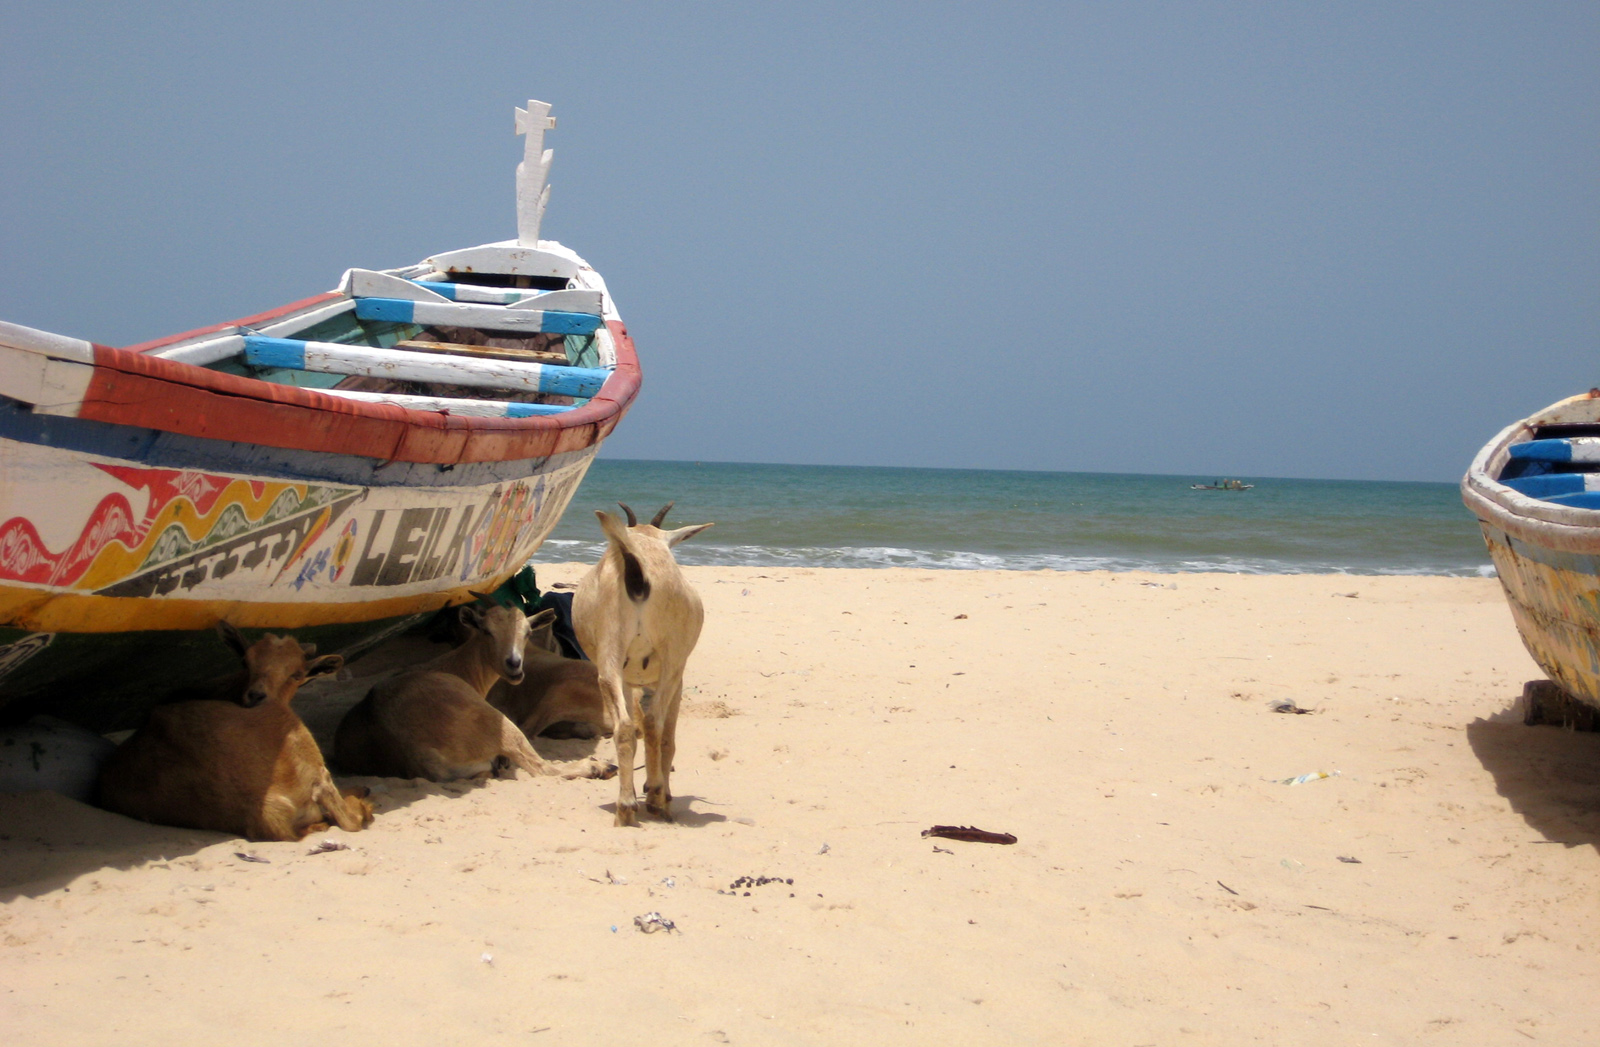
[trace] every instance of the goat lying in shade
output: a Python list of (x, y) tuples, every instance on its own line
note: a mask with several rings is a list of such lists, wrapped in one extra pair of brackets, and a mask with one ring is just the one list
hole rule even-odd
[(559, 775), (569, 778), (610, 776), (611, 768), (600, 760), (587, 759), (565, 768), (548, 765), (534, 750), (520, 729), (486, 701), (487, 692), (502, 678), (515, 684), (523, 679), (529, 623), (521, 611), (499, 605), (482, 612), (467, 605), (458, 610), (459, 620), (471, 637), (455, 650), (378, 685), (344, 716), (335, 735), (335, 763), (346, 773), (447, 781), (498, 776), (516, 767), (533, 775)]
[(708, 523), (666, 531), (659, 529), (673, 503), (669, 503), (646, 525), (639, 525), (631, 509), (622, 504), (629, 526), (603, 511), (595, 513), (608, 540), (607, 550), (580, 582), (573, 604), (574, 625), (580, 643), (596, 665), (600, 687), (613, 711), (619, 781), (615, 825), (636, 825), (638, 803), (633, 777), (636, 740), (642, 733), (646, 752), (646, 810), (671, 821), (670, 774), (675, 753), (675, 734), (686, 662), (697, 641), (704, 620), (701, 600), (685, 579), (670, 549), (713, 525)]
[(591, 739), (600, 734), (612, 735), (614, 728), (610, 710), (600, 690), (594, 663), (562, 656), (552, 628), (556, 612), (548, 608), (529, 617), (530, 634), (525, 651), (524, 678), (520, 684), (499, 683), (489, 694), (488, 700), (522, 730), (527, 739), (541, 736)]
[(293, 841), (334, 824), (355, 832), (370, 824), (373, 814), (364, 789), (342, 792), (334, 783), (313, 737), (289, 705), (295, 693), (307, 679), (339, 670), (343, 659), (335, 654), (313, 659), (315, 646), (269, 634), (248, 646), (235, 628), (223, 621), (217, 630), (244, 662), (246, 671), (227, 700), (186, 700), (155, 707), (148, 721), (106, 760), (97, 782), (97, 800), (106, 809), (159, 824), (235, 833), (254, 841)]

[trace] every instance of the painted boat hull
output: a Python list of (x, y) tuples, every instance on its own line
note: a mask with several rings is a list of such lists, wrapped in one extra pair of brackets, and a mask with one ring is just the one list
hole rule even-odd
[[(101, 732), (133, 727), (170, 690), (236, 669), (236, 659), (216, 638), (213, 627), (222, 618), (243, 629), (290, 633), (324, 651), (352, 656), (429, 614), (499, 587), (531, 558), (559, 520), (603, 441), (627, 410), (638, 388), (638, 365), (626, 329), (608, 305), (603, 335), (610, 376), (590, 400), (557, 414), (527, 417), (473, 417), (349, 399), (164, 358), (159, 352), (270, 323), (293, 324), (341, 307), (340, 295), (326, 295), (241, 321), (122, 350), (85, 343), (24, 351), (0, 342), (0, 720), (15, 721), (42, 711)], [(42, 382), (26, 366), (42, 355), (50, 369)], [(14, 327), (0, 335), (25, 343)]]
[(212, 633), (217, 623), (284, 633), (349, 657), (428, 614), (498, 588), (526, 564), (558, 522), (603, 441), (626, 413), (640, 385), (634, 347), (599, 274), (570, 249), (539, 237), (551, 157), (543, 134), (555, 126), (548, 103), (530, 100), (514, 121), (526, 155), (517, 169), (517, 238), (438, 254), (412, 266), (381, 271), (348, 269), (336, 290), (259, 314), (121, 349), (0, 321), (0, 722), (47, 712), (101, 733), (135, 726), (165, 693), (237, 669), (236, 659)]
[[(443, 486), (365, 486), (247, 473), (149, 466), (43, 446), (9, 445), (3, 450), (8, 481), (0, 487), (0, 697), (107, 731), (135, 722), (147, 704), (172, 686), (231, 670), (234, 660), (211, 631), (220, 618), (247, 629), (290, 632), (322, 649), (351, 654), (444, 605), (467, 602), (470, 591), (492, 591), (531, 558), (558, 521), (586, 472), (597, 446), (521, 465), (522, 478)], [(48, 517), (28, 515), (38, 505), (51, 505)]]
[(1517, 628), (1527, 650), (1547, 676), (1572, 698), (1591, 709), (1600, 710), (1600, 511), (1566, 506), (1523, 495), (1498, 481), (1511, 456), (1508, 449), (1552, 428), (1600, 426), (1600, 397), (1582, 396), (1563, 401), (1503, 430), (1478, 453), (1462, 482), (1463, 503), (1477, 516)]

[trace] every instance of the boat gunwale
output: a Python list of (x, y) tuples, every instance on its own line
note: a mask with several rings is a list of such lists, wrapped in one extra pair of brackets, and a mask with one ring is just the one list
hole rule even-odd
[[(1511, 424), (1486, 443), (1474, 458), (1460, 484), (1463, 501), (1479, 520), (1502, 531), (1511, 537), (1554, 551), (1584, 554), (1600, 554), (1600, 510), (1564, 506), (1525, 495), (1493, 479), (1494, 473), (1504, 466), (1510, 445), (1525, 441), (1517, 437), (1531, 438), (1537, 422), (1560, 403)], [(1562, 404), (1590, 398), (1582, 396), (1565, 400)]]
[[(249, 444), (426, 464), (450, 464), (544, 457), (593, 445), (610, 434), (638, 393), (641, 375), (632, 341), (620, 319), (605, 321), (616, 347), (616, 366), (590, 402), (561, 413), (514, 418), (456, 415), (344, 398), (318, 390), (278, 384), (153, 355), (149, 349), (321, 305), (339, 297), (336, 293), (296, 302), (275, 311), (127, 348), (93, 344), (93, 372), (78, 418)], [(261, 424), (258, 407), (274, 413), (273, 424)], [(311, 412), (285, 425), (284, 411)]]
[(204, 340), (207, 336), (231, 333), (242, 327), (255, 327), (275, 321), (285, 320), (297, 313), (306, 312), (338, 300), (355, 301), (339, 291), (335, 290), (325, 292), (279, 306), (260, 313), (204, 326), (183, 332), (122, 347), (126, 351), (144, 354), (152, 354), (159, 350), (173, 347), (183, 342)]

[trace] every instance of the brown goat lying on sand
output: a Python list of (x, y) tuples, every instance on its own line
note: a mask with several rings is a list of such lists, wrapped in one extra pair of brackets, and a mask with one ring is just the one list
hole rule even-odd
[(608, 777), (612, 769), (600, 760), (583, 760), (567, 770), (547, 764), (534, 750), (519, 728), (485, 700), (488, 692), (501, 678), (515, 684), (523, 680), (529, 621), (518, 609), (497, 606), (481, 612), (469, 605), (458, 608), (459, 620), (471, 633), (466, 643), (418, 668), (400, 674), (374, 687), (341, 721), (335, 737), (335, 763), (346, 773), (449, 781), (499, 775), (515, 767), (534, 775), (560, 775), (566, 777)]
[(614, 733), (610, 711), (599, 688), (597, 671), (591, 662), (561, 656), (553, 630), (556, 612), (548, 608), (529, 617), (530, 634), (525, 651), (524, 679), (520, 684), (499, 683), (490, 693), (488, 701), (507, 716), (530, 739), (547, 733), (549, 737), (590, 739)]
[(97, 783), (97, 801), (103, 808), (154, 823), (235, 833), (254, 841), (293, 841), (333, 825), (355, 832), (370, 824), (373, 813), (364, 789), (342, 793), (332, 780), (315, 741), (289, 703), (306, 679), (338, 670), (343, 662), (338, 654), (311, 659), (316, 647), (269, 633), (248, 647), (235, 628), (223, 621), (217, 630), (245, 663), (246, 674), (233, 700), (188, 700), (155, 707), (148, 721), (105, 761)]

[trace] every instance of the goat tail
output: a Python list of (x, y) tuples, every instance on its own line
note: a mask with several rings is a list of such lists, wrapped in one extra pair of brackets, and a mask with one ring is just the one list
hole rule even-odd
[(641, 562), (628, 548), (622, 546), (619, 550), (623, 563), (624, 587), (629, 599), (636, 603), (643, 603), (651, 594), (651, 585), (645, 575)]

